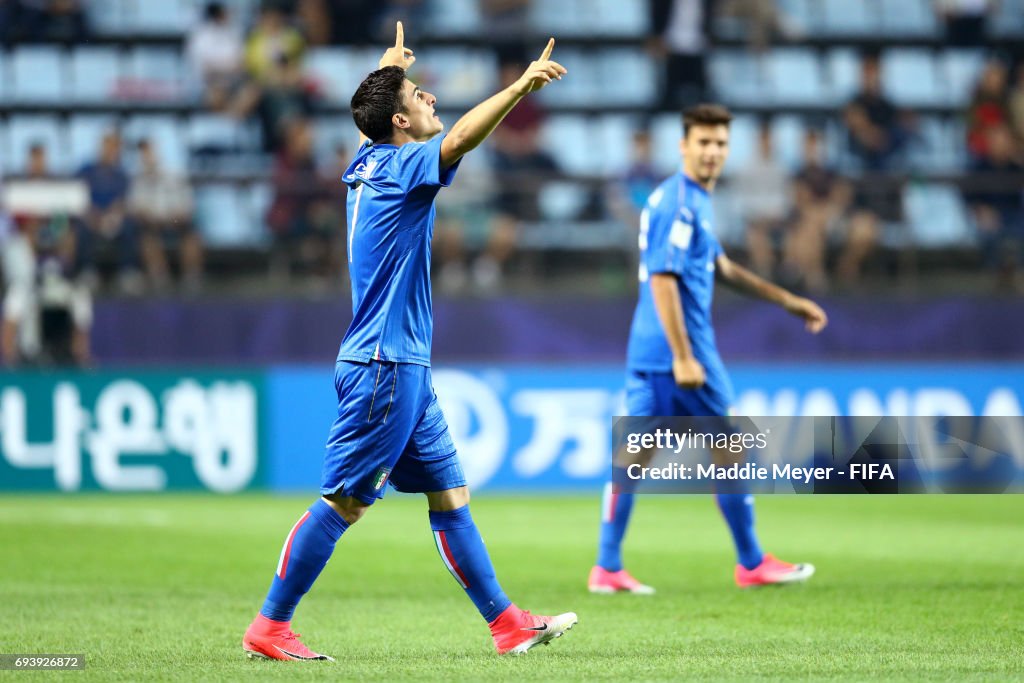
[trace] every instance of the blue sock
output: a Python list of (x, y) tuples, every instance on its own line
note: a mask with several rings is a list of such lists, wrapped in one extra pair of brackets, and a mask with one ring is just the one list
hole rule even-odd
[(511, 604), (498, 582), (484, 543), (471, 516), (468, 505), (451, 511), (430, 511), (429, 516), (438, 552), (449, 571), (466, 592), (488, 624), (493, 621)]
[(761, 563), (763, 556), (756, 534), (754, 526), (754, 499), (752, 495), (746, 494), (724, 494), (720, 493), (715, 495), (720, 509), (730, 529), (736, 549), (739, 563), (747, 569), (753, 569)]
[(272, 584), (260, 613), (266, 618), (276, 621), (290, 621), (298, 603), (315, 581), (333, 553), (336, 543), (349, 526), (343, 518), (323, 499), (318, 499), (297, 522), (286, 539)]
[(602, 518), (597, 565), (608, 571), (620, 571), (623, 567), (621, 552), (621, 547), (634, 503), (634, 494), (622, 492), (616, 484), (610, 481), (606, 483), (602, 500)]

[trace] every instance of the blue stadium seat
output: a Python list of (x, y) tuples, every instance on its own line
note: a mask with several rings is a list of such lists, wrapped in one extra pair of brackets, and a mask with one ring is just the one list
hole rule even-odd
[(88, 15), (90, 25), (97, 33), (111, 35), (121, 34), (129, 30), (129, 0), (91, 0), (85, 4)]
[(481, 18), (479, 8), (479, 3), (475, 0), (429, 0), (427, 28), (428, 32), (434, 35), (445, 36), (457, 35), (462, 36), (476, 34), (481, 28)]
[(815, 7), (811, 5), (817, 0), (777, 0), (778, 8), (788, 22), (800, 30), (806, 32), (810, 30), (815, 24)]
[(586, 0), (558, 0), (558, 2), (541, 2), (535, 1), (531, 3), (529, 13), (529, 23), (539, 33), (543, 35), (561, 36), (570, 36), (586, 35), (592, 30), (593, 14), (593, 9)]
[(625, 114), (600, 116), (594, 123), (593, 128), (596, 136), (595, 144), (603, 151), (600, 156), (601, 166), (594, 171), (606, 177), (613, 178), (621, 177), (628, 169), (632, 158), (632, 135), (640, 128), (640, 123), (637, 117)]
[(1019, 36), (1024, 37), (1024, 0), (1001, 0), (997, 5), (997, 13), (990, 21), (990, 29), (996, 36)]
[(314, 120), (314, 147), (319, 165), (331, 164), (335, 156), (335, 150), (340, 146), (346, 150), (346, 161), (356, 152), (358, 137), (358, 132), (350, 115), (319, 117)]
[(129, 54), (127, 62), (127, 74), (132, 78), (151, 83), (157, 86), (161, 90), (153, 96), (160, 97), (160, 93), (167, 95), (180, 94), (184, 81), (184, 71), (183, 58), (178, 51), (170, 48), (150, 47), (135, 47)]
[(165, 168), (181, 174), (187, 170), (187, 147), (181, 123), (174, 116), (160, 115), (143, 115), (132, 116), (124, 126), (122, 130), (126, 144), (133, 147), (140, 139), (147, 138), (156, 146), (158, 156)]
[(97, 102), (110, 101), (123, 70), (121, 57), (116, 49), (104, 47), (77, 47), (71, 54), (71, 96), (75, 102)]
[(944, 84), (940, 79), (932, 54), (926, 50), (916, 49), (894, 48), (884, 52), (882, 58), (882, 83), (885, 94), (896, 104), (905, 106), (924, 105), (938, 105), (946, 100)]
[(245, 214), (253, 232), (252, 238), (254, 244), (264, 244), (270, 239), (266, 225), (266, 216), (273, 200), (274, 191), (270, 183), (259, 182), (253, 184), (244, 191), (243, 197)]
[(653, 162), (660, 174), (667, 176), (678, 171), (681, 163), (679, 148), (679, 143), (682, 133), (682, 123), (680, 114), (674, 113), (670, 114), (661, 114), (654, 118), (650, 128), (652, 143), (652, 152)]
[(728, 176), (751, 163), (757, 153), (758, 139), (758, 121), (756, 116), (748, 114), (737, 114), (730, 125), (730, 154), (723, 173)]
[(649, 30), (649, 18), (645, 2), (624, 2), (620, 0), (591, 0), (588, 4), (588, 11), (592, 12), (596, 20), (593, 26), (594, 32), (600, 35), (630, 36), (641, 37), (646, 35)]
[(545, 88), (539, 92), (539, 100), (549, 107), (597, 104), (602, 96), (607, 94), (608, 88), (601, 80), (601, 71), (595, 51), (586, 51), (576, 48), (568, 48), (559, 51), (558, 61), (571, 71), (571, 75), (552, 87)]
[(770, 94), (761, 62), (753, 54), (740, 50), (717, 50), (711, 52), (708, 67), (712, 87), (722, 100), (730, 104), (748, 104), (763, 103)]
[(421, 67), (418, 62), (414, 78), (420, 78), (420, 85), (436, 96), (441, 107), (471, 107), (492, 94), (498, 87), (498, 65), (494, 51), (462, 48), (444, 47), (431, 50)]
[[(614, 48), (601, 51), (599, 64), (602, 101), (611, 104), (636, 105), (647, 105), (655, 101), (657, 88), (657, 75), (654, 63), (646, 53), (634, 49)], [(575, 73), (557, 84), (561, 86), (570, 79), (576, 77)]]
[(58, 173), (69, 171), (66, 147), (57, 116), (47, 115), (15, 115), (10, 117), (7, 129), (7, 153), (4, 157), (3, 171), (8, 174), (20, 173), (25, 170), (28, 157), (28, 148), (31, 144), (39, 142), (46, 146), (51, 171)]
[(8, 72), (8, 67), (5, 50), (0, 49), (0, 101), (5, 101), (9, 96), (8, 91), (11, 78), (10, 74)]
[(882, 31), (887, 35), (894, 36), (936, 36), (939, 32), (939, 26), (932, 4), (929, 0), (881, 0), (881, 8)]
[(806, 127), (802, 118), (795, 115), (776, 116), (771, 123), (773, 147), (776, 160), (785, 167), (795, 171), (802, 165), (803, 157), (803, 147)]
[(877, 34), (879, 27), (879, 13), (875, 4), (870, 0), (821, 0), (821, 7), (820, 22), (817, 27), (822, 32), (831, 35), (853, 35), (860, 36)]
[(67, 146), (72, 170), (76, 170), (85, 164), (97, 159), (103, 135), (117, 127), (118, 121), (116, 117), (109, 115), (75, 115), (70, 118), (67, 128)]
[(859, 56), (855, 50), (847, 48), (837, 48), (829, 51), (827, 57), (827, 75), (829, 99), (833, 104), (841, 105), (851, 99), (860, 89), (860, 77), (861, 61)]
[(541, 144), (556, 160), (564, 171), (572, 174), (587, 175), (595, 175), (600, 167), (602, 151), (595, 143), (589, 120), (582, 116), (570, 115), (556, 115), (548, 118), (544, 123), (541, 130)]
[(204, 243), (212, 247), (254, 246), (263, 242), (261, 226), (255, 223), (250, 211), (246, 207), (242, 188), (234, 185), (226, 184), (207, 184), (198, 187), (195, 194), (196, 204), (196, 221), (203, 238)]
[(955, 49), (951, 48), (944, 50), (940, 57), (940, 76), (946, 83), (947, 100), (950, 105), (958, 107), (966, 107), (971, 98), (974, 89), (985, 62), (985, 52), (981, 49)]
[(195, 114), (190, 117), (187, 124), (186, 138), (190, 149), (196, 149), (206, 147), (228, 149), (239, 149), (247, 147), (249, 142), (244, 126), (229, 117), (212, 114)]
[(161, 0), (157, 1), (139, 2), (129, 9), (135, 10), (128, 15), (128, 29), (135, 33), (184, 33), (197, 13), (193, 7), (193, 3), (188, 0)]
[(589, 201), (589, 192), (587, 186), (572, 182), (564, 181), (552, 181), (544, 184), (540, 189), (537, 200), (542, 219), (548, 221), (563, 222), (576, 220)]
[(904, 211), (913, 241), (921, 247), (939, 247), (969, 245), (975, 240), (971, 230), (966, 208), (960, 193), (956, 187), (950, 184), (940, 184), (910, 183), (903, 192)]
[(331, 102), (337, 104), (345, 104), (349, 102), (364, 74), (357, 74), (352, 58), (352, 51), (341, 48), (331, 48), (319, 47), (309, 51), (305, 58), (305, 70), (318, 84), (325, 97)]
[(797, 48), (773, 49), (766, 57), (775, 103), (803, 105), (822, 102), (824, 93), (824, 86), (818, 59), (812, 50)]
[(714, 213), (714, 222), (713, 227), (715, 235), (724, 246), (734, 246), (743, 245), (745, 241), (746, 226), (740, 209), (741, 203), (734, 192), (724, 185), (712, 194), (712, 205)]
[(11, 57), (12, 98), (18, 102), (55, 103), (63, 100), (67, 97), (66, 76), (66, 60), (60, 48), (52, 46), (23, 46), (12, 50)]

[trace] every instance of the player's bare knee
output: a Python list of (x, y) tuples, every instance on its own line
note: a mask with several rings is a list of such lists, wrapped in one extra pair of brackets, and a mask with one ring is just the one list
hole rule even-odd
[(437, 492), (427, 492), (428, 507), (430, 511), (438, 512), (454, 510), (468, 505), (470, 501), (470, 496), (468, 486), (462, 486), (455, 488)]
[(348, 525), (351, 525), (358, 521), (363, 516), (370, 506), (357, 498), (341, 496), (336, 494), (325, 496), (322, 498), (345, 520)]

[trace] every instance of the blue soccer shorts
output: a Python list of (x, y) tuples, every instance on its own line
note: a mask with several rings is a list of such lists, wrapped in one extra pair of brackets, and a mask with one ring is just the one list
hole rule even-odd
[(638, 416), (724, 417), (730, 415), (733, 401), (731, 387), (721, 387), (726, 382), (708, 382), (696, 389), (685, 389), (676, 385), (672, 372), (652, 372), (631, 370), (627, 372), (626, 385), (626, 405), (628, 416)]
[(341, 360), (336, 364), (335, 383), (338, 399), (337, 417), (330, 431), (322, 474), (321, 495), (339, 494), (370, 504), (382, 497), (388, 483), (398, 491), (414, 493), (441, 491), (464, 486), (466, 482), (447, 423), (437, 401), (431, 380), (430, 368), (416, 364), (373, 361), (366, 364)]

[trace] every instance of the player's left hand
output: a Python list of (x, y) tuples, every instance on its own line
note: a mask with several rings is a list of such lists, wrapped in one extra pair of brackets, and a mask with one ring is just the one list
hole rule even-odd
[(810, 333), (815, 334), (819, 333), (827, 325), (828, 321), (827, 316), (823, 309), (814, 302), (808, 299), (802, 297), (792, 296), (784, 305), (785, 310), (794, 315), (801, 318), (805, 321), (805, 327)]
[(415, 57), (412, 50), (404, 47), (404, 30), (402, 22), (398, 21), (396, 27), (396, 38), (395, 45), (387, 50), (378, 63), (378, 68), (383, 68), (389, 66), (397, 66), (407, 70), (415, 61)]

